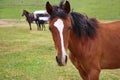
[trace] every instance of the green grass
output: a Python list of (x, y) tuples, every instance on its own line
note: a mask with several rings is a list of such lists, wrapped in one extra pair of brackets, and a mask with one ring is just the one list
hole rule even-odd
[[(4, 28), (0, 28), (0, 80), (56, 80), (59, 78), (65, 79), (65, 80), (69, 79), (74, 80), (79, 79), (79, 76), (75, 69), (70, 63), (68, 66), (61, 68), (57, 66), (55, 59), (55, 55), (54, 45), (51, 38), (50, 33), (48, 30), (43, 32), (37, 31), (34, 27), (33, 31), (29, 31), (27, 28), (13, 27), (8, 27)], [(71, 74), (72, 73), (74, 74)]]
[[(23, 9), (25, 9), (29, 11), (30, 12), (34, 12), (35, 10), (39, 10), (43, 9), (41, 10), (45, 9), (45, 3), (49, 0), (0, 0), (0, 19), (8, 19), (9, 17), (9, 19), (13, 18), (14, 19), (19, 19), (23, 17), (21, 17)], [(53, 3), (53, 2), (56, 3), (59, 1), (55, 0), (57, 1), (50, 0), (49, 1)]]
[(78, 0), (77, 1), (72, 3), (72, 6), (75, 10), (76, 11), (87, 14), (88, 16), (92, 17), (96, 17), (97, 19), (104, 20), (119, 20), (120, 18), (120, 5), (119, 7), (120, 3), (120, 0), (113, 0), (115, 1), (111, 0), (103, 0), (105, 1), (97, 0), (79, 0), (81, 1)]
[[(33, 25), (33, 31), (29, 31), (29, 28), (24, 27), (29, 25), (26, 25), (23, 27), (16, 25), (11, 27), (0, 27), (0, 80), (82, 80), (74, 66), (71, 64), (70, 59), (65, 67), (61, 67), (57, 66), (55, 59), (56, 53), (50, 32), (48, 30), (44, 31), (36, 31), (36, 29)], [(74, 10), (75, 11), (87, 14), (90, 17), (96, 17), (97, 19), (104, 20), (119, 20), (120, 18), (120, 0), (103, 0), (105, 1), (97, 0), (79, 0), (73, 1), (75, 0), (70, 0), (71, 6)], [(0, 0), (0, 19), (22, 19), (25, 17), (21, 17), (22, 11), (24, 9), (28, 10), (28, 11), (32, 12), (36, 10), (45, 9), (45, 4), (47, 0)], [(120, 70), (118, 69), (116, 70), (106, 70), (102, 71), (100, 76), (100, 80), (120, 80)], [(57, 4), (60, 2), (57, 0), (48, 0), (53, 4)]]
[[(55, 59), (56, 53), (50, 32), (49, 33), (48, 29), (45, 31), (37, 31), (35, 27), (33, 26), (34, 27), (32, 31), (29, 31), (29, 29), (25, 27), (15, 26), (13, 27), (0, 27), (0, 80), (82, 80), (77, 71), (75, 67), (71, 64), (70, 60), (69, 60), (67, 65), (63, 67), (61, 67), (57, 66)], [(120, 80), (120, 70), (103, 70), (100, 76), (100, 80)]]
[[(97, 0), (79, 0), (73, 1), (75, 0), (70, 0), (71, 6), (71, 8), (74, 8), (74, 11), (87, 14), (90, 17), (96, 17), (97, 19), (104, 20), (119, 20), (120, 18), (120, 0), (103, 0), (105, 1)], [(9, 19), (7, 18), (12, 19), (10, 18), (17, 19), (21, 19), (22, 10), (25, 9), (31, 12), (35, 12), (33, 11), (38, 10), (45, 9), (45, 5), (46, 1), (48, 1), (52, 3), (53, 4), (59, 4), (59, 1), (61, 0), (57, 1), (59, 0), (0, 0), (0, 19)]]

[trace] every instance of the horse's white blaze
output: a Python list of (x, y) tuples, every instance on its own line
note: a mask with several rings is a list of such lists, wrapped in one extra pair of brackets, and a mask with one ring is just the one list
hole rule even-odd
[(65, 60), (66, 55), (66, 51), (64, 45), (63, 34), (64, 24), (62, 20), (61, 19), (57, 19), (57, 20), (54, 24), (54, 26), (58, 29), (60, 36), (61, 41), (60, 39), (61, 42), (62, 52), (62, 59)]

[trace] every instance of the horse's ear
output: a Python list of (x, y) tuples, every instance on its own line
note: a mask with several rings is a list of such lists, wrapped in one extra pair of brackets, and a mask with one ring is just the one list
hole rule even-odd
[(51, 15), (53, 13), (53, 9), (52, 5), (48, 2), (46, 4), (46, 11), (49, 12), (47, 13)]
[(67, 1), (66, 1), (63, 7), (63, 10), (68, 14), (70, 12), (71, 8), (70, 7), (70, 3)]

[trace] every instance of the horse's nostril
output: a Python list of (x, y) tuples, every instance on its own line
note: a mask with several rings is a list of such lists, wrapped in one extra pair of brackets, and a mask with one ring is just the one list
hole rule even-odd
[(67, 57), (66, 55), (65, 62), (66, 64), (67, 62)]
[(57, 57), (56, 55), (56, 59), (57, 63), (59, 62)]
[(61, 59), (56, 56), (56, 60), (59, 66), (63, 65), (62, 64)]

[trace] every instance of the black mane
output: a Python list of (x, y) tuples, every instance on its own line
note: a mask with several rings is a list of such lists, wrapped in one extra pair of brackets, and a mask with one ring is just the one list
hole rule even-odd
[(56, 17), (59, 17), (65, 19), (67, 16), (67, 14), (61, 9), (62, 8), (54, 5), (53, 8), (54, 6), (54, 12), (51, 14), (50, 19), (51, 20)]
[(97, 23), (99, 22), (94, 18), (89, 18), (85, 15), (75, 12), (72, 12), (70, 13), (72, 17), (72, 22), (73, 22), (72, 26), (73, 30), (79, 37), (84, 36), (88, 36), (92, 38), (92, 36), (93, 38), (96, 33), (96, 29), (98, 25)]
[[(96, 29), (98, 25), (97, 23), (99, 22), (94, 18), (89, 18), (85, 15), (75, 12), (71, 12), (70, 14), (71, 18), (72, 26), (73, 31), (80, 37), (85, 36), (87, 36), (91, 38), (95, 36), (94, 35), (96, 34)], [(54, 7), (54, 12), (51, 14), (50, 19), (51, 20), (55, 18), (56, 17), (62, 18), (63, 19), (67, 18), (68, 14), (66, 13), (65, 12), (62, 8), (61, 10), (61, 7), (56, 6), (52, 6)]]

